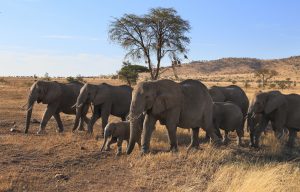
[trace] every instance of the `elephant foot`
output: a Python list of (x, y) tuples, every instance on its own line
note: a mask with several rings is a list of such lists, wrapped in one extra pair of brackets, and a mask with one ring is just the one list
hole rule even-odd
[(169, 152), (176, 153), (178, 152), (178, 148), (176, 147), (170, 147)]
[(40, 129), (37, 131), (37, 135), (41, 135), (46, 134), (46, 131), (44, 129)]
[(110, 147), (106, 147), (105, 150), (106, 151), (110, 151), (112, 149)]
[(81, 131), (85, 131), (84, 127), (80, 127), (76, 130)]
[(225, 138), (223, 141), (224, 144), (227, 145), (231, 142), (230, 141), (228, 138)]
[(142, 156), (150, 153), (150, 150), (147, 148), (143, 148), (142, 146), (141, 156), (142, 154)]
[(59, 133), (63, 133), (64, 131), (64, 129), (59, 129), (55, 132)]
[(217, 139), (219, 140), (212, 141), (213, 148), (214, 147), (219, 147), (223, 145), (223, 143), (221, 139)]
[(256, 144), (250, 143), (249, 146), (253, 148), (258, 148), (260, 147)]
[(116, 154), (116, 156), (121, 156), (122, 154), (121, 150), (120, 152), (119, 150)]

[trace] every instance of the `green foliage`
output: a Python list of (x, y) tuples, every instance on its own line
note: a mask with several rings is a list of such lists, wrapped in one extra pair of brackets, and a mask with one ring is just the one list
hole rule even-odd
[(270, 83), (269, 86), (270, 89), (274, 89), (276, 86), (276, 84), (274, 83)]
[(144, 72), (149, 72), (149, 69), (146, 67), (138, 65), (131, 65), (131, 63), (127, 62), (123, 62), (123, 65), (121, 69), (118, 73), (119, 76), (121, 80), (125, 81), (131, 86), (132, 84), (136, 84), (136, 82), (138, 78), (138, 74)]
[(85, 82), (82, 76), (80, 75), (78, 75), (75, 77), (70, 76), (66, 78), (67, 81), (71, 83), (72, 82), (80, 82), (85, 83)]
[(259, 78), (260, 81), (261, 79), (262, 87), (264, 88), (268, 81), (269, 80), (275, 76), (279, 75), (278, 74), (278, 72), (274, 70), (271, 70), (264, 68), (260, 69), (255, 70), (254, 74), (255, 76), (255, 77)]
[(51, 81), (51, 77), (49, 75), (47, 71), (42, 79), (47, 81)]
[[(187, 47), (190, 42), (190, 38), (185, 35), (185, 33), (189, 32), (191, 27), (188, 21), (182, 19), (173, 8), (155, 8), (150, 10), (149, 13), (144, 15), (126, 14), (119, 18), (115, 18), (113, 22), (110, 23), (109, 35), (111, 40), (121, 45), (127, 52), (125, 57), (130, 57), (135, 60), (139, 60), (143, 59), (148, 66), (150, 74), (152, 79), (158, 79), (161, 61), (164, 56), (168, 55), (173, 59), (175, 54), (177, 61), (179, 55), (184, 55), (188, 51)], [(155, 60), (156, 64), (153, 63)]]

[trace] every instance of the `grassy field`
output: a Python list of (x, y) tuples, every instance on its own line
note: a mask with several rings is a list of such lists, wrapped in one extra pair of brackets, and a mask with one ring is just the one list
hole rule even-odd
[[(229, 134), (232, 142), (227, 146), (216, 148), (206, 143), (201, 143), (201, 150), (188, 152), (186, 148), (190, 141), (190, 133), (186, 130), (178, 129), (179, 152), (175, 154), (163, 152), (169, 148), (167, 133), (163, 126), (157, 125), (151, 143), (152, 154), (141, 157), (137, 147), (131, 156), (123, 155), (117, 158), (115, 155), (116, 145), (111, 152), (100, 152), (100, 146), (104, 143), (102, 139), (96, 141), (95, 136), (99, 133), (101, 124), (99, 120), (94, 128), (95, 132), (93, 136), (89, 136), (82, 132), (72, 133), (71, 129), (73, 124), (74, 116), (62, 115), (65, 132), (61, 134), (56, 133), (56, 123), (54, 119), (50, 120), (46, 128), (47, 134), (40, 136), (35, 134), (38, 128), (38, 124), (31, 124), (28, 136), (23, 133), (25, 118), (25, 111), (20, 108), (25, 104), (29, 88), (34, 80), (29, 78), (1, 78), (0, 85), (0, 185), (0, 191), (209, 191), (213, 192), (221, 191), (266, 192), (277, 191), (300, 191), (300, 141), (298, 137), (295, 149), (288, 149), (279, 144), (271, 132), (263, 135), (261, 150), (248, 148), (249, 140), (249, 135), (246, 131), (245, 144), (244, 148), (236, 146), (236, 133)], [(35, 105), (32, 117), (41, 120), (45, 105)], [(253, 87), (246, 90), (249, 99), (257, 89)], [(294, 92), (300, 94), (300, 87), (282, 91), (286, 93)], [(88, 79), (89, 82), (98, 83), (104, 81), (97, 79)], [(121, 84), (116, 80), (104, 80), (112, 84)], [(15, 123), (17, 132), (9, 132)], [(119, 118), (111, 117), (109, 121), (119, 121)], [(205, 138), (202, 130), (200, 137)], [(210, 81), (207, 86), (214, 85)], [(127, 146), (124, 142), (123, 150)], [(224, 86), (226, 83), (218, 82)]]

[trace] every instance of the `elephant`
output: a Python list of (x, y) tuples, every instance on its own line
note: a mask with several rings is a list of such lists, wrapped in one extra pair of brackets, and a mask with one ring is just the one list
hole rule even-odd
[(244, 118), (241, 109), (235, 104), (231, 102), (214, 102), (213, 109), (213, 118), (214, 126), (217, 130), (217, 133), (220, 138), (222, 138), (219, 128), (225, 130), (224, 143), (228, 143), (229, 142), (228, 133), (230, 131), (236, 131), (238, 136), (238, 142), (237, 140), (238, 145), (242, 145), (242, 137), (244, 137), (244, 133), (243, 124)]
[(247, 96), (243, 90), (243, 89), (238, 86), (234, 85), (230, 85), (230, 86), (223, 87), (219, 86), (212, 86), (209, 90), (209, 92), (214, 102), (227, 102), (229, 101), (235, 104), (240, 107), (244, 118), (246, 119), (247, 114), (249, 105), (249, 101)]
[(177, 83), (171, 80), (158, 80), (138, 83), (137, 87), (133, 94), (131, 103), (129, 116), (130, 126), (130, 138), (126, 153), (130, 154), (133, 150), (139, 134), (138, 119), (144, 113), (145, 117), (143, 125), (142, 144), (142, 154), (149, 153), (150, 139), (157, 120), (159, 120), (161, 124), (166, 126), (168, 133), (170, 145), (170, 151), (174, 152), (178, 151), (177, 137), (176, 133), (177, 127), (186, 128), (192, 128), (192, 134), (190, 148), (198, 148), (199, 144), (199, 128), (202, 127), (210, 135), (214, 142), (220, 143), (220, 140), (215, 132), (213, 124), (213, 103), (206, 86), (199, 81), (189, 79), (179, 83)]
[[(110, 149), (110, 145), (117, 142), (118, 149), (117, 151), (117, 155), (121, 155), (122, 151), (122, 144), (123, 140), (126, 140), (128, 145), (130, 134), (130, 122), (126, 121), (121, 121), (123, 122), (112, 123), (108, 123), (106, 126), (104, 130), (104, 142), (101, 149), (102, 152), (104, 148), (106, 145), (106, 149), (105, 150), (109, 151)], [(141, 116), (139, 122), (140, 120), (140, 124), (139, 131), (140, 129), (139, 137), (137, 141), (139, 147), (141, 146), (140, 137), (142, 129), (142, 125), (144, 118), (145, 117)], [(111, 140), (107, 143), (108, 138), (110, 138), (111, 136)]]
[[(72, 107), (76, 100), (81, 88), (84, 84), (77, 82), (73, 82), (65, 84), (54, 81), (48, 81), (38, 80), (31, 86), (30, 91), (28, 98), (27, 105), (27, 113), (26, 118), (25, 133), (28, 133), (29, 126), (33, 108), (35, 102), (40, 103), (47, 104), (47, 107), (44, 113), (39, 129), (37, 133), (41, 134), (45, 132), (45, 128), (47, 123), (53, 115), (58, 125), (58, 132), (63, 132), (64, 128), (60, 116), (60, 112), (67, 114), (76, 114), (76, 109)], [(80, 117), (80, 124), (79, 129), (83, 130), (83, 120), (88, 124), (89, 120), (86, 116), (88, 110), (88, 106), (84, 105), (83, 108), (82, 113)]]
[(288, 130), (289, 134), (287, 145), (289, 148), (294, 146), (296, 136), (298, 131), (300, 131), (300, 95), (296, 94), (283, 94), (279, 91), (270, 91), (268, 92), (262, 92), (255, 95), (251, 108), (254, 117), (258, 115), (259, 122), (255, 128), (250, 130), (250, 135), (254, 138), (250, 140), (254, 141), (251, 146), (258, 147), (259, 143), (259, 138), (262, 132), (266, 127), (269, 121), (271, 122), (276, 137), (279, 139), (283, 138), (286, 129)]
[(75, 105), (76, 107), (76, 118), (73, 129), (75, 129), (78, 125), (79, 119), (82, 115), (83, 106), (87, 105), (87, 104), (91, 103), (94, 107), (93, 113), (89, 124), (88, 125), (88, 133), (93, 133), (93, 127), (96, 121), (101, 117), (102, 119), (102, 135), (104, 132), (104, 127), (107, 125), (109, 116), (110, 114), (119, 117), (124, 121), (125, 121), (129, 111), (131, 101), (132, 93), (132, 88), (126, 85), (116, 86), (111, 85), (104, 83), (97, 85), (86, 83), (81, 89), (79, 94)]

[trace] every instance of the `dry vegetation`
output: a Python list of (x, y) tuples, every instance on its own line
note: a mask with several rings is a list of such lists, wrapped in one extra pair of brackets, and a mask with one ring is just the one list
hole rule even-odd
[[(179, 152), (175, 154), (163, 152), (169, 148), (166, 130), (162, 126), (158, 125), (153, 137), (151, 145), (153, 152), (149, 155), (140, 157), (137, 147), (132, 155), (116, 157), (114, 151), (100, 153), (99, 149), (102, 144), (102, 139), (97, 141), (94, 136), (88, 136), (83, 133), (71, 133), (74, 116), (63, 115), (63, 122), (66, 129), (63, 134), (56, 133), (56, 123), (52, 118), (48, 123), (46, 135), (40, 136), (34, 135), (39, 125), (33, 123), (27, 136), (21, 132), (9, 132), (15, 121), (18, 130), (23, 131), (26, 112), (19, 108), (26, 102), (27, 92), (34, 79), (5, 78), (0, 83), (0, 168), (0, 191), (231, 191), (290, 191), (300, 191), (300, 143), (298, 137), (296, 149), (289, 150), (278, 143), (271, 132), (262, 137), (262, 147), (259, 151), (246, 146), (249, 142), (247, 132), (245, 140), (245, 147), (236, 146), (234, 133), (230, 135), (232, 141), (230, 145), (215, 148), (208, 144), (201, 144), (201, 151), (191, 151), (188, 155), (186, 148), (190, 141), (190, 133), (186, 130), (178, 129)], [(40, 120), (45, 106), (41, 105), (35, 105), (33, 114), (33, 118)], [(290, 90), (285, 90), (284, 92), (300, 93), (299, 86)], [(249, 97), (257, 90), (252, 87), (246, 90)], [(98, 135), (100, 122), (99, 120), (94, 129)], [(118, 80), (112, 80), (107, 83), (120, 84)], [(89, 79), (86, 81), (102, 82), (98, 79)], [(117, 118), (112, 117), (109, 121), (118, 121)], [(58, 174), (62, 174), (61, 178), (54, 178)], [(204, 138), (203, 131), (199, 137)], [(229, 83), (220, 82), (218, 83), (224, 85)], [(210, 82), (206, 85), (217, 84)]]

